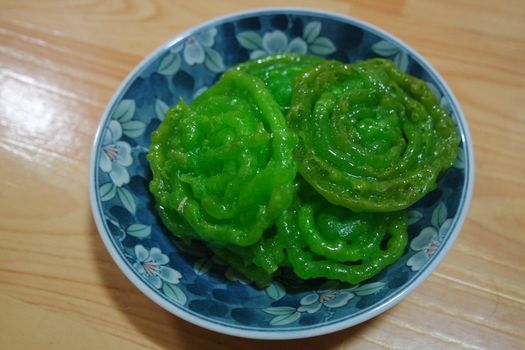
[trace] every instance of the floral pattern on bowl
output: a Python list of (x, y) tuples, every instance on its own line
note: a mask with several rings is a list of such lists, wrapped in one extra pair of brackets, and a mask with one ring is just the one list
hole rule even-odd
[[(107, 249), (127, 277), (145, 294), (167, 310), (195, 324), (223, 333), (252, 338), (279, 339), (305, 337), (328, 333), (360, 323), (386, 310), (402, 299), (429, 275), (450, 248), (464, 220), (472, 189), (472, 147), (466, 123), (456, 100), (439, 75), (416, 53), (398, 40), (376, 28), (354, 19), (321, 12), (293, 9), (274, 9), (237, 14), (207, 23), (163, 45), (136, 68), (117, 91), (104, 114), (93, 148), (90, 179), (92, 207), (96, 223)], [(350, 62), (377, 56), (390, 58), (403, 70), (426, 81), (457, 123), (462, 142), (457, 162), (439, 181), (438, 188), (410, 208), (409, 244), (404, 255), (395, 263), (370, 280), (354, 287), (337, 282), (318, 280), (304, 281), (285, 271), (266, 289), (258, 290), (200, 245), (187, 246), (169, 234), (156, 216), (148, 186), (151, 176), (146, 156), (150, 142), (149, 136), (162, 120), (168, 108), (181, 98), (188, 102), (215, 82), (225, 69), (248, 59), (275, 52), (302, 52)]]
[(236, 35), (237, 40), (242, 47), (250, 51), (250, 59), (256, 59), (271, 54), (276, 54), (290, 52), (323, 56), (334, 53), (337, 50), (331, 40), (326, 37), (320, 36), (322, 25), (318, 20), (306, 23), (300, 36), (295, 37), (289, 40), (287, 35), (281, 30), (268, 31), (262, 35), (255, 31), (250, 30), (241, 32)]

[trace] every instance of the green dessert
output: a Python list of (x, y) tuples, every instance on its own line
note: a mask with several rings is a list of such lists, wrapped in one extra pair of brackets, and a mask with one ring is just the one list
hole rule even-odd
[(294, 82), (294, 99), (288, 116), (289, 122), (299, 137), (299, 143), (295, 153), (299, 171), (304, 178), (329, 201), (356, 211), (372, 211), (385, 212), (405, 209), (436, 187), (436, 179), (445, 170), (450, 167), (455, 159), (459, 140), (452, 120), (440, 106), (426, 83), (397, 69), (391, 61), (383, 59), (373, 59), (349, 65), (333, 61), (326, 62), (298, 77)]
[(279, 107), (262, 81), (250, 75), (232, 71), (225, 74), (216, 84), (194, 100), (190, 106), (182, 101), (169, 111), (164, 120), (152, 136), (152, 143), (148, 157), (153, 174), (150, 188), (156, 199), (156, 204), (162, 219), (168, 228), (177, 228), (183, 219), (190, 227), (174, 233), (199, 239), (218, 247), (226, 245), (247, 246), (258, 242), (263, 234), (292, 202), (294, 191), (293, 180), (296, 174), (296, 165), (292, 156), (295, 140), (287, 125)]
[(346, 208), (332, 204), (314, 190), (306, 182), (301, 182), (300, 190), (296, 201), (293, 206), (288, 209), (279, 220), (279, 232), (289, 260), (295, 274), (304, 279), (324, 277), (354, 284), (359, 283), (377, 274), (385, 267), (393, 263), (403, 254), (407, 241), (407, 228), (408, 224), (406, 212), (378, 213), (353, 212)]
[(233, 70), (244, 72), (255, 76), (262, 79), (272, 94), (275, 100), (281, 107), (285, 116), (289, 109), (292, 99), (292, 81), (300, 74), (324, 61), (322, 57), (290, 53), (285, 54), (269, 55), (262, 58), (245, 62), (233, 68)]
[(214, 253), (261, 288), (268, 285), (282, 267), (291, 268), (299, 278), (328, 278), (356, 284), (374, 276), (401, 256), (407, 244), (407, 208), (435, 188), (437, 179), (452, 163), (456, 156), (458, 141), (454, 122), (441, 108), (425, 83), (400, 71), (389, 60), (375, 59), (349, 64), (298, 54), (280, 54), (245, 62), (227, 71), (220, 80), (188, 105), (183, 100), (169, 110), (164, 120), (152, 136), (149, 159), (153, 175), (150, 189), (155, 198), (157, 211), (166, 227), (185, 242), (202, 241)]

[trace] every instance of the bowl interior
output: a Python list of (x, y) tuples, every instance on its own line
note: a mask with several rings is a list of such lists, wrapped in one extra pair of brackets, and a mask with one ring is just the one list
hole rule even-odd
[[(204, 24), (165, 44), (146, 59), (130, 74), (116, 93), (104, 114), (93, 149), (90, 184), (94, 216), (105, 245), (121, 269), (136, 286), (165, 309), (191, 322), (219, 332), (253, 338), (294, 338), (324, 334), (357, 324), (376, 315), (397, 303), (430, 274), (451, 246), (463, 222), (470, 198), (472, 158), (469, 134), (462, 112), (454, 97), (438, 74), (414, 51), (398, 40), (376, 28), (356, 20), (331, 14), (305, 10), (275, 9), (233, 15)], [(402, 257), (375, 277), (357, 286), (319, 280), (303, 281), (285, 273), (268, 288), (261, 290), (255, 288), (200, 246), (184, 246), (164, 228), (154, 211), (153, 199), (148, 190), (151, 175), (146, 157), (152, 131), (156, 129), (168, 108), (181, 98), (188, 102), (215, 82), (225, 69), (251, 58), (267, 54), (294, 51), (318, 55), (347, 62), (374, 57), (391, 58), (400, 69), (427, 82), (447, 111), (457, 123), (461, 141), (458, 159), (440, 180), (438, 188), (410, 208), (409, 245)]]

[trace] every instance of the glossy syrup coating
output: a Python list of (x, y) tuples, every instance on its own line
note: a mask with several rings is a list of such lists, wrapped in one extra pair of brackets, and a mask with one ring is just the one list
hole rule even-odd
[(407, 208), (435, 188), (438, 176), (451, 165), (456, 157), (459, 138), (453, 121), (441, 107), (426, 83), (397, 69), (391, 61), (383, 59), (372, 59), (352, 64), (328, 61), (297, 77), (294, 81), (292, 106), (288, 115), (289, 122), (299, 138), (299, 144), (295, 151), (299, 172), (311, 185), (329, 201), (355, 211), (389, 212)]
[(456, 156), (458, 141), (454, 122), (440, 107), (435, 97), (425, 83), (400, 71), (389, 60), (375, 59), (349, 64), (298, 54), (278, 54), (245, 62), (227, 71), (218, 82), (188, 105), (182, 101), (169, 110), (164, 120), (152, 136), (149, 158), (153, 175), (149, 188), (155, 197), (157, 210), (163, 222), (172, 233), (190, 244), (192, 240), (202, 241), (216, 255), (259, 287), (268, 286), (283, 267), (291, 268), (302, 279), (325, 278), (356, 284), (376, 275), (402, 255), (407, 244), (407, 208), (434, 188), (439, 175), (451, 165)]
[(353, 284), (357, 284), (378, 274), (385, 267), (396, 261), (403, 253), (408, 241), (407, 230), (408, 223), (406, 210), (389, 213), (357, 213), (343, 207), (332, 204), (303, 181), (300, 186), (299, 194), (293, 206), (283, 214), (278, 223), (279, 239), (285, 247), (288, 259), (295, 274), (304, 279), (317, 278), (324, 278), (337, 280)]
[(245, 72), (261, 79), (269, 89), (277, 103), (281, 106), (282, 110), (285, 115), (289, 110), (292, 99), (292, 81), (299, 75), (307, 70), (312, 68), (326, 60), (318, 56), (314, 56), (295, 53), (286, 53), (284, 54), (278, 54), (270, 55), (257, 59), (247, 61), (233, 68), (235, 70)]
[(292, 156), (295, 138), (288, 128), (279, 107), (261, 80), (240, 72), (231, 71), (225, 74), (220, 81), (194, 100), (189, 106), (182, 101), (170, 110), (157, 130), (153, 133), (149, 159), (153, 175), (150, 187), (167, 228), (178, 228), (182, 219), (192, 228), (181, 233), (191, 238), (198, 238), (218, 247), (226, 245), (247, 246), (258, 242), (264, 233), (290, 204), (293, 196), (293, 182), (296, 172), (296, 165)]

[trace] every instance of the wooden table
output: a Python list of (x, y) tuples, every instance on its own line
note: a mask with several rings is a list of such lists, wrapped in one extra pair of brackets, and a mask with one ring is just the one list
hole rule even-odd
[(431, 61), (452, 87), (464, 109), (473, 136), (476, 161), (476, 181), (472, 207), (456, 245), (432, 276), (408, 298), (386, 313), (359, 326), (330, 335), (302, 340), (273, 342), (246, 340), (206, 331), (170, 315), (139, 292), (118, 269), (103, 246), (91, 217), (88, 194), (88, 165), (92, 140), (106, 103), (124, 77), (146, 55), (169, 38), (205, 20), (239, 10), (283, 4), (277, 0), (155, 1), (41, 1), (1, 0), (0, 5), (0, 349), (261, 349), (278, 348), (295, 349), (412, 348), (525, 349), (525, 2), (521, 0), (463, 0), (323, 1), (319, 0), (287, 1), (287, 5), (319, 8), (353, 16), (375, 24), (401, 38)]

